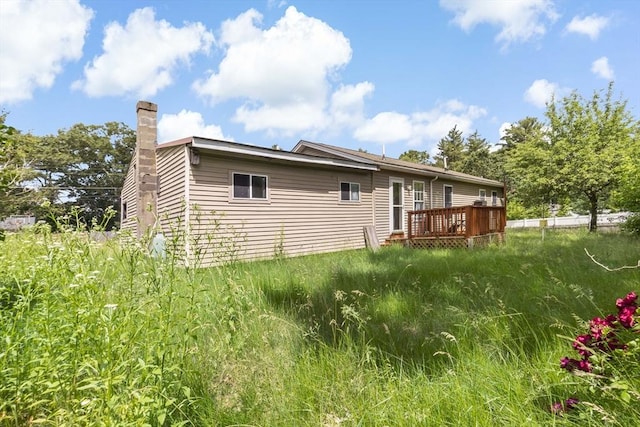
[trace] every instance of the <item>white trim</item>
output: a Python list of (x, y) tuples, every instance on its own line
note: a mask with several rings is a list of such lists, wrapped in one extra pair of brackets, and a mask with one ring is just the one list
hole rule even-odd
[(449, 184), (443, 184), (443, 191), (442, 195), (443, 199), (443, 207), (447, 208), (446, 203), (446, 189), (447, 187), (451, 188), (451, 206), (449, 207), (453, 207), (454, 203), (453, 202), (453, 195), (454, 197), (453, 189), (453, 185)]
[(421, 209), (426, 209), (425, 195), (426, 195), (425, 187), (425, 182), (420, 180), (413, 180), (412, 185), (412, 210), (416, 210), (415, 205), (417, 201), (415, 197), (416, 193), (416, 183), (421, 184), (422, 184), (422, 200), (417, 202), (421, 202), (423, 204), (423, 208)]
[(190, 171), (192, 166), (190, 160), (189, 153), (190, 149), (189, 145), (185, 145), (184, 156), (184, 196), (185, 210), (184, 214), (185, 252), (185, 265), (190, 266), (191, 253), (190, 240), (191, 242), (190, 225), (190, 212), (191, 208), (190, 203)]
[[(361, 202), (361, 185), (359, 182), (349, 181), (339, 181), (339, 202), (344, 203), (357, 203)], [(349, 198), (348, 200), (342, 199), (342, 184), (348, 184), (349, 186)], [(353, 193), (352, 186), (357, 184), (358, 188), (358, 199), (354, 200), (355, 199), (351, 199), (352, 191)]]
[(361, 161), (360, 162), (338, 159), (318, 157), (278, 150), (223, 141), (198, 138), (193, 138), (192, 147), (250, 156), (255, 156), (272, 159), (299, 163), (339, 167), (344, 167), (354, 169), (377, 171), (378, 167), (373, 164), (367, 164)]
[[(265, 174), (248, 172), (240, 171), (230, 171), (230, 200), (235, 202), (240, 201), (263, 202), (267, 202), (270, 200), (269, 181), (270, 181), (269, 176)], [(235, 189), (234, 176), (236, 175), (245, 175), (249, 176), (249, 197), (235, 197)], [(253, 177), (261, 177), (265, 178), (265, 198), (254, 198), (252, 195), (252, 181)]]
[[(405, 210), (404, 201), (404, 178), (390, 176), (389, 179), (389, 229), (391, 233), (398, 231), (404, 231), (404, 223), (405, 225), (404, 216)], [(401, 199), (400, 201), (400, 205), (395, 205), (393, 202), (393, 183), (400, 183), (400, 195)], [(394, 207), (401, 207), (400, 220), (400, 229), (394, 229)]]

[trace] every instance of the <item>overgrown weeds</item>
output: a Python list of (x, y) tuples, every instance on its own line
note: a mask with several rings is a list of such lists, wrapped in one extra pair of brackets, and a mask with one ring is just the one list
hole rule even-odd
[[(566, 352), (566, 336), (575, 335), (587, 319), (609, 310), (612, 298), (638, 289), (640, 270), (606, 272), (584, 255), (584, 247), (609, 266), (637, 263), (637, 240), (623, 235), (589, 235), (585, 233), (548, 233), (543, 241), (536, 232), (510, 235), (505, 246), (473, 251), (455, 250), (422, 251), (388, 247), (376, 252), (358, 251), (248, 263), (230, 263), (211, 269), (198, 269), (196, 263), (183, 264), (186, 252), (179, 252), (182, 224), (166, 235), (166, 256), (150, 256), (149, 240), (93, 242), (85, 232), (51, 233), (46, 227), (9, 235), (0, 245), (0, 425), (233, 425), (603, 425), (627, 425), (635, 422), (626, 405), (610, 400), (580, 418), (552, 414), (550, 405), (575, 393), (577, 385), (559, 370), (559, 360)], [(218, 242), (213, 235), (198, 243)]]

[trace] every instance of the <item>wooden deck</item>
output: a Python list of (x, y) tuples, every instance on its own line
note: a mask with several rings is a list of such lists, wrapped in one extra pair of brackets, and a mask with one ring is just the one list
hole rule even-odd
[(504, 238), (504, 232), (506, 224), (506, 207), (490, 206), (464, 206), (460, 207), (442, 208), (413, 211), (408, 212), (408, 234), (404, 243), (412, 247), (427, 248), (446, 247), (444, 248), (485, 246), (493, 242), (502, 242)]

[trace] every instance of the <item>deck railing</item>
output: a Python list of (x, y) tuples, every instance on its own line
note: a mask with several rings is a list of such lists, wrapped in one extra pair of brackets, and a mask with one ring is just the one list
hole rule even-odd
[(506, 221), (506, 208), (497, 206), (465, 206), (461, 207), (442, 208), (413, 211), (408, 212), (408, 223), (409, 239), (424, 237), (470, 237), (484, 235), (493, 233), (504, 232)]

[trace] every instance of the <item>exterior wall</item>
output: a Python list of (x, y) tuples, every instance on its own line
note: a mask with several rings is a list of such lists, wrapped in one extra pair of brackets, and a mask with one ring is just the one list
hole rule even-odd
[(413, 181), (424, 181), (424, 199), (425, 209), (431, 208), (431, 194), (433, 198), (433, 208), (440, 208), (444, 206), (444, 185), (451, 185), (453, 189), (453, 206), (467, 206), (479, 199), (479, 189), (485, 189), (487, 193), (487, 204), (491, 206), (491, 191), (498, 191), (498, 206), (503, 206), (504, 201), (501, 188), (463, 182), (447, 180), (440, 178), (432, 182), (432, 195), (430, 191), (430, 183), (433, 177), (399, 173), (384, 170), (374, 173), (373, 181), (375, 228), (378, 240), (383, 241), (390, 236), (390, 201), (389, 197), (390, 177), (404, 179), (403, 191), (404, 223), (404, 232), (408, 234), (407, 212), (414, 209), (413, 190)]
[[(137, 234), (137, 200), (136, 177), (136, 159), (134, 155), (126, 175), (121, 193), (121, 219), (120, 230), (126, 230), (134, 234)], [(126, 207), (126, 218), (125, 215), (125, 205)]]
[(158, 204), (157, 208), (159, 224), (164, 234), (169, 241), (174, 237), (173, 233), (176, 231), (183, 233), (185, 230), (186, 187), (186, 178), (185, 173), (188, 147), (185, 145), (178, 146), (157, 150), (157, 170), (159, 179), (158, 194)]
[(463, 206), (472, 205), (475, 201), (480, 200), (479, 190), (483, 188), (486, 192), (486, 202), (488, 206), (492, 206), (491, 191), (497, 191), (498, 195), (497, 206), (504, 206), (503, 187), (494, 187), (486, 185), (455, 181), (442, 179), (439, 179), (433, 182), (433, 208), (439, 208), (444, 207), (444, 185), (451, 185), (453, 188), (453, 206)]
[[(244, 259), (269, 258), (279, 255), (292, 256), (364, 247), (363, 227), (373, 224), (371, 190), (371, 172), (361, 172), (340, 168), (309, 168), (267, 161), (220, 157), (201, 153), (199, 165), (192, 167), (189, 183), (190, 222), (194, 235), (209, 247), (205, 253), (203, 263), (208, 264), (232, 255)], [(268, 200), (239, 200), (232, 197), (232, 172), (266, 175), (268, 180)], [(340, 202), (340, 181), (360, 183), (360, 202)]]

